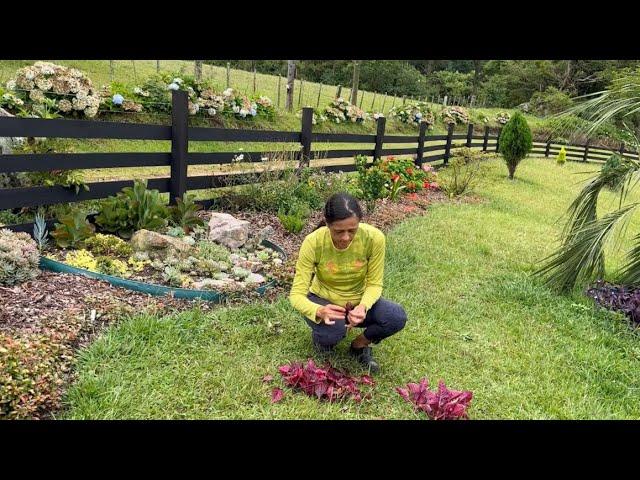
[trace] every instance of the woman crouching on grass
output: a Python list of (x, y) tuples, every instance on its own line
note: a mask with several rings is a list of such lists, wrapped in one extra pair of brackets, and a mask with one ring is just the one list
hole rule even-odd
[(322, 352), (332, 351), (336, 344), (345, 337), (350, 327), (364, 328), (364, 332), (352, 341), (349, 353), (372, 372), (379, 371), (379, 365), (373, 358), (370, 343), (376, 344), (401, 330), (405, 325), (407, 318), (405, 311), (400, 305), (381, 298), (385, 252), (385, 236), (380, 230), (366, 223), (361, 223), (362, 211), (356, 199), (347, 193), (339, 193), (329, 197), (324, 210), (324, 221), (311, 233), (307, 235), (300, 248), (290, 299), (292, 306), (304, 315), (312, 331), (312, 340), (316, 349)]

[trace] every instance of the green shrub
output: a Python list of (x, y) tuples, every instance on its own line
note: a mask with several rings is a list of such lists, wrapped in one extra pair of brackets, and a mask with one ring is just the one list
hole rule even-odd
[(58, 246), (62, 248), (75, 248), (82, 247), (87, 239), (88, 239), (94, 234), (95, 228), (86, 218), (86, 213), (80, 210), (75, 210), (68, 214), (60, 217), (60, 223), (55, 223), (55, 229), (51, 234)]
[(59, 385), (63, 383), (64, 376), (70, 365), (70, 349), (57, 338), (55, 340), (44, 335), (28, 335), (23, 338), (13, 338), (0, 332), (0, 419), (37, 419), (57, 406), (59, 401)]
[(96, 223), (105, 231), (115, 233), (124, 238), (130, 238), (135, 231), (142, 229), (157, 231), (167, 226), (170, 213), (161, 198), (158, 190), (148, 190), (144, 181), (136, 180), (133, 187), (126, 187), (114, 197), (110, 197), (102, 203), (101, 210), (96, 217)]
[(376, 160), (373, 165), (367, 167), (367, 157), (363, 155), (359, 155), (354, 158), (358, 175), (358, 197), (364, 201), (370, 214), (375, 207), (375, 200), (384, 198), (388, 195), (389, 177), (387, 173), (382, 169), (380, 159)]
[(73, 251), (67, 253), (64, 263), (74, 267), (91, 271), (98, 272), (98, 265), (94, 255), (90, 252), (84, 249), (81, 249)]
[(443, 175), (439, 175), (439, 184), (441, 189), (448, 194), (450, 198), (470, 193), (477, 185), (481, 171), (481, 157), (473, 152), (473, 154), (467, 155), (458, 155), (451, 158), (448, 165), (444, 170)]
[(564, 146), (562, 146), (557, 156), (556, 160), (557, 164), (562, 166), (563, 165), (566, 163), (566, 151)]
[(133, 249), (129, 244), (121, 239), (113, 235), (98, 234), (85, 241), (85, 247), (94, 254), (101, 255), (112, 255), (124, 257), (133, 254)]
[(633, 162), (617, 154), (612, 154), (601, 168), (601, 174), (605, 179), (605, 186), (612, 191), (619, 191), (630, 169), (634, 168)]
[(112, 275), (120, 277), (126, 277), (130, 276), (127, 264), (121, 260), (106, 256), (98, 256), (96, 258), (97, 268), (99, 272), (108, 275)]
[(502, 130), (499, 140), (499, 151), (503, 156), (507, 165), (510, 179), (513, 179), (517, 166), (521, 160), (525, 158), (532, 148), (532, 134), (530, 129), (523, 114), (517, 111)]
[(535, 92), (532, 96), (530, 102), (530, 107), (536, 114), (545, 116), (562, 112), (568, 109), (572, 105), (572, 101), (570, 97), (567, 93), (563, 92), (552, 86), (548, 86), (544, 92)]
[(301, 203), (295, 203), (287, 208), (282, 208), (278, 213), (278, 217), (285, 230), (291, 233), (299, 233), (304, 227), (309, 214), (309, 211), (307, 206)]
[(37, 245), (26, 232), (13, 232), (7, 229), (0, 229), (0, 285), (10, 285), (19, 284), (37, 277), (39, 271), (38, 267), (39, 263), (39, 253)]
[(212, 261), (230, 263), (230, 251), (225, 247), (214, 242), (205, 240), (198, 242), (196, 252), (196, 257), (203, 259)]
[(185, 232), (187, 232), (197, 226), (203, 226), (204, 222), (201, 218), (197, 216), (197, 212), (202, 209), (202, 205), (194, 203), (194, 197), (190, 195), (185, 195), (184, 199), (178, 198), (176, 200), (176, 205), (169, 207), (172, 223), (176, 226), (182, 227)]

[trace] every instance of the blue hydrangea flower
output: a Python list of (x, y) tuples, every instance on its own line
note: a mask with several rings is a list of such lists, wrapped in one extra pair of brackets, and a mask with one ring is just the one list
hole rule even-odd
[(252, 116), (256, 116), (257, 112), (255, 109), (251, 109), (250, 113)]
[(113, 104), (118, 105), (122, 105), (124, 98), (123, 96), (119, 94), (115, 94), (112, 99)]

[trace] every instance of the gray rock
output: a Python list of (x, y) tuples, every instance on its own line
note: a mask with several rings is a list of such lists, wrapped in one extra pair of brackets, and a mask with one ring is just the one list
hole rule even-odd
[(208, 235), (209, 239), (232, 249), (236, 249), (242, 247), (247, 241), (249, 237), (249, 222), (237, 219), (231, 215), (223, 213), (213, 212), (209, 222), (209, 231)]
[(202, 290), (212, 290), (228, 288), (229, 287), (236, 283), (230, 279), (205, 279), (194, 283), (194, 288)]
[(134, 233), (130, 241), (130, 243), (134, 251), (143, 251), (149, 253), (156, 258), (179, 257), (186, 257), (192, 252), (192, 248), (180, 239), (148, 230), (143, 229)]
[(246, 278), (246, 283), (250, 283), (259, 284), (263, 283), (267, 280), (261, 275), (256, 273), (252, 273)]

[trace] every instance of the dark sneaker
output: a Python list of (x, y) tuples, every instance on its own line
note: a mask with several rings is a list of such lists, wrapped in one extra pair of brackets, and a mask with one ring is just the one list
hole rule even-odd
[(375, 360), (372, 355), (372, 347), (367, 347), (355, 349), (352, 345), (349, 349), (349, 354), (353, 356), (359, 363), (368, 368), (371, 373), (375, 373), (379, 371), (379, 364)]

